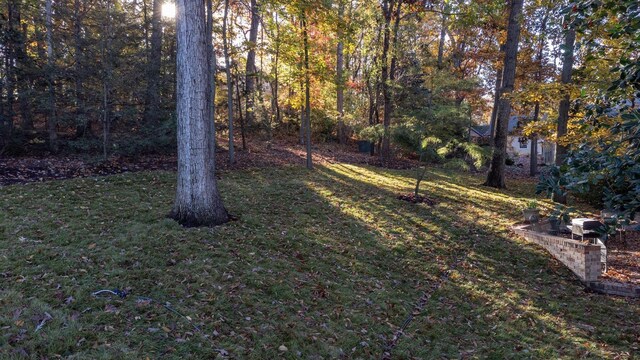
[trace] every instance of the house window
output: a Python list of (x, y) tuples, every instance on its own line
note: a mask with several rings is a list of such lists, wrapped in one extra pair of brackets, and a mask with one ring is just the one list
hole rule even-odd
[(520, 148), (524, 149), (528, 148), (528, 139), (525, 137), (520, 137), (519, 140)]

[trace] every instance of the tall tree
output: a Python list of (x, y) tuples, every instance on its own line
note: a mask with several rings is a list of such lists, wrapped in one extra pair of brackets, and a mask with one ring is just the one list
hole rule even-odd
[(381, 155), (384, 160), (388, 161), (390, 157), (390, 137), (389, 132), (392, 107), (391, 87), (389, 83), (389, 55), (390, 49), (391, 23), (394, 5), (395, 1), (391, 0), (382, 0), (381, 6), (384, 21), (383, 30), (383, 40), (381, 66), (381, 82), (383, 105), (383, 118), (384, 134), (382, 140), (382, 144)]
[(345, 7), (344, 0), (339, 0), (338, 9), (338, 35), (337, 33), (338, 40), (336, 52), (336, 83), (337, 95), (338, 136), (340, 144), (345, 144), (346, 142), (345, 126), (344, 121), (344, 84), (345, 84), (343, 72), (344, 56), (344, 42), (343, 38), (344, 36), (343, 25), (344, 9)]
[(256, 51), (259, 23), (260, 25), (260, 12), (257, 0), (251, 0), (250, 10), (251, 12), (251, 20), (249, 34), (249, 49), (247, 54), (246, 67), (246, 85), (245, 89), (246, 103), (246, 111), (245, 115), (246, 121), (249, 126), (253, 126), (255, 121), (255, 96), (256, 86), (257, 70), (255, 62), (256, 58)]
[(185, 226), (212, 226), (227, 222), (229, 217), (218, 191), (215, 175), (214, 146), (215, 136), (209, 124), (211, 118), (212, 106), (209, 96), (209, 64), (208, 43), (210, 39), (207, 29), (204, 2), (191, 0), (177, 0), (177, 111), (178, 164), (177, 187), (174, 206), (169, 216)]
[(305, 95), (305, 119), (306, 127), (305, 125), (306, 135), (306, 166), (309, 170), (313, 168), (312, 157), (311, 139), (310, 98), (310, 77), (309, 54), (309, 46), (308, 25), (306, 13), (307, 9), (303, 7), (302, 14), (303, 40), (304, 54), (304, 73)]
[[(544, 15), (541, 21), (540, 26), (537, 53), (536, 57), (537, 67), (535, 76), (535, 80), (539, 85), (542, 80), (543, 65), (544, 49), (546, 41), (547, 22), (550, 11), (550, 7), (547, 7)], [(538, 171), (537, 166), (538, 168), (538, 137), (535, 133), (531, 135), (530, 166), (530, 176), (535, 176)], [(540, 100), (536, 99), (534, 107), (534, 114), (533, 121), (536, 122), (539, 120), (540, 112)]]
[(233, 164), (235, 161), (233, 123), (233, 79), (231, 73), (231, 64), (229, 55), (228, 30), (228, 26), (229, 0), (224, 0), (224, 9), (222, 33), (224, 57), (225, 59), (225, 67), (227, 86), (227, 96), (228, 118), (228, 129), (229, 133), (228, 137), (229, 159), (229, 163)]
[[(571, 82), (572, 72), (574, 60), (574, 47), (576, 35), (575, 29), (571, 28), (566, 31), (563, 49), (563, 64), (561, 76), (561, 84), (568, 86)], [(557, 139), (560, 140), (563, 136), (567, 134), (567, 129), (570, 104), (570, 96), (569, 91), (566, 87), (563, 91), (563, 96), (559, 104), (558, 110)], [(559, 142), (556, 143), (556, 155), (555, 162), (558, 167), (564, 162), (567, 152), (567, 148)], [(566, 195), (555, 193), (553, 200), (560, 203), (566, 204)]]
[(518, 47), (520, 32), (520, 23), (523, 5), (523, 0), (512, 0), (509, 15), (503, 72), (502, 85), (500, 93), (500, 98), (498, 106), (498, 114), (496, 124), (496, 132), (494, 140), (495, 145), (490, 170), (484, 185), (497, 188), (506, 188), (504, 173), (505, 167), (507, 141), (507, 132), (511, 109), (511, 101), (509, 96), (514, 88), (517, 60)]
[(89, 129), (86, 111), (85, 97), (86, 97), (84, 84), (85, 76), (85, 63), (83, 27), (82, 0), (74, 0), (74, 58), (75, 64), (74, 68), (75, 72), (75, 80), (76, 120), (76, 137), (83, 137)]
[(57, 152), (58, 148), (56, 108), (55, 81), (55, 64), (53, 38), (53, 15), (52, 0), (46, 0), (45, 9), (45, 17), (47, 53), (47, 80), (49, 92), (48, 103), (48, 111), (47, 126), (49, 142), (49, 147), (52, 152)]
[(160, 92), (162, 49), (162, 36), (163, 32), (162, 25), (162, 0), (153, 0), (153, 10), (151, 23), (152, 31), (150, 45), (150, 50), (148, 58), (147, 77), (147, 86), (145, 99), (144, 120), (147, 123), (153, 123), (159, 121), (161, 99)]

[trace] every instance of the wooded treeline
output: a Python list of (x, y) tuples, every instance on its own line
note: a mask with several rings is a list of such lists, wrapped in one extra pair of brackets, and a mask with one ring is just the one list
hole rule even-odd
[[(309, 147), (312, 141), (370, 140), (374, 145), (371, 151), (387, 161), (397, 149), (406, 148), (428, 161), (463, 153), (479, 165), (487, 165), (490, 152), (465, 145), (471, 124), (490, 123), (495, 136), (494, 169), (504, 163), (504, 126), (510, 115), (517, 114), (526, 120), (525, 134), (530, 137), (575, 136), (567, 122), (571, 111), (576, 118), (582, 113), (574, 100), (580, 96), (580, 104), (587, 104), (608, 88), (617, 74), (611, 72), (611, 62), (633, 53), (618, 46), (626, 40), (612, 37), (605, 24), (616, 15), (600, 14), (601, 2), (560, 3), (548, 1), (381, 0), (374, 2), (355, 0), (292, 1), (266, 0), (225, 0), (205, 2), (213, 40), (211, 45), (215, 103), (214, 118), (219, 137), (227, 137), (230, 161), (234, 161), (234, 147), (246, 147), (249, 134), (269, 140), (276, 136), (294, 136)], [(176, 145), (176, 47), (175, 20), (161, 0), (1, 0), (0, 7), (0, 153), (17, 154), (35, 150), (128, 154), (174, 150)], [(601, 24), (576, 35), (571, 14), (586, 14), (590, 8)], [(624, 13), (634, 2), (610, 3)], [(503, 187), (500, 168), (497, 180), (486, 184)], [(565, 143), (561, 141), (558, 162), (562, 161)]]
[[(300, 142), (305, 142), (305, 119), (309, 116), (313, 139), (345, 142), (349, 138), (368, 138), (375, 140), (383, 155), (389, 155), (393, 127), (406, 127), (428, 116), (432, 135), (463, 140), (473, 119), (482, 119), (493, 104), (488, 100), (501, 67), (500, 44), (505, 41), (507, 5), (503, 2), (484, 1), (467, 4), (462, 1), (432, 2), (385, 0), (378, 3), (352, 0), (286, 2), (257, 0), (239, 1), (230, 0), (212, 3), (216, 80), (216, 121), (219, 129), (244, 135), (248, 130), (267, 138), (280, 134), (299, 134)], [(5, 0), (1, 1), (1, 87), (2, 149), (6, 152), (21, 152), (27, 144), (56, 151), (141, 152), (175, 145), (175, 19), (162, 15), (163, 3), (159, 0), (104, 1), (56, 0)], [(528, 36), (535, 39), (539, 11), (553, 12), (551, 5), (531, 5), (527, 18), (534, 26)], [(535, 62), (534, 54), (528, 54), (524, 62)], [(305, 98), (308, 85), (309, 107)], [(545, 60), (553, 56), (545, 51)]]

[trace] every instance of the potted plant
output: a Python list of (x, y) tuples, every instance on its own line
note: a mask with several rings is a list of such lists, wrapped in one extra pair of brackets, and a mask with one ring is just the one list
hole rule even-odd
[(575, 210), (571, 207), (568, 207), (562, 204), (557, 204), (556, 206), (549, 216), (550, 229), (550, 233), (554, 235), (558, 234), (560, 231), (560, 226), (564, 224), (569, 224), (570, 220), (570, 215)]
[(535, 200), (533, 200), (528, 202), (526, 206), (523, 210), (523, 214), (524, 218), (525, 221), (531, 223), (537, 223), (540, 218), (540, 210), (538, 206), (538, 202)]

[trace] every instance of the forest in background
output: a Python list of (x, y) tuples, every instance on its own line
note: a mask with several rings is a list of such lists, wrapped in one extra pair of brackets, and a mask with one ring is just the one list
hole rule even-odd
[[(486, 168), (492, 158), (487, 185), (504, 188), (506, 119), (513, 114), (523, 117), (523, 134), (533, 140), (539, 137), (558, 142), (557, 168), (540, 188), (562, 201), (568, 190), (591, 192), (585, 182), (595, 186), (615, 203), (622, 204), (619, 195), (635, 187), (636, 149), (638, 70), (638, 4), (633, 1), (585, 0), (575, 2), (464, 0), (420, 1), (409, 0), (351, 1), (205, 0), (214, 78), (214, 118), (219, 144), (228, 146), (228, 161), (234, 163), (234, 147), (245, 147), (250, 138), (268, 142), (275, 138), (296, 139), (311, 152), (310, 142), (366, 140), (376, 144), (371, 151), (387, 161), (398, 151), (408, 151), (425, 162), (457, 160), (464, 167)], [(65, 0), (1, 0), (0, 5), (0, 155), (76, 153), (98, 155), (129, 155), (149, 153), (176, 153), (176, 30), (173, 3), (156, 0), (95, 1)], [(490, 123), (494, 135), (487, 146), (481, 147), (468, 143), (469, 126)], [(608, 181), (631, 173), (624, 181)], [(623, 162), (614, 160), (624, 154)]]
[[(307, 30), (310, 80), (310, 114), (313, 139), (318, 141), (395, 138), (402, 144), (403, 134), (418, 127), (445, 142), (454, 139), (465, 141), (470, 124), (488, 122), (502, 65), (501, 45), (505, 42), (509, 5), (501, 1), (451, 1), (433, 2), (386, 0), (380, 3), (355, 1), (229, 1), (213, 2), (213, 34), (216, 59), (216, 127), (227, 135), (231, 123), (237, 135), (258, 134), (265, 139), (280, 135), (302, 137), (304, 114), (304, 34)], [(32, 149), (77, 152), (133, 153), (171, 151), (175, 145), (175, 22), (169, 5), (159, 0), (103, 1), (3, 0), (0, 29), (2, 150), (6, 154), (18, 154)], [(532, 115), (538, 99), (546, 119), (553, 119), (557, 109), (556, 98), (544, 88), (558, 78), (561, 65), (562, 21), (561, 6), (548, 0), (525, 3), (517, 78), (515, 113)], [(591, 63), (589, 71), (599, 70)], [(398, 136), (387, 135), (394, 129)]]

